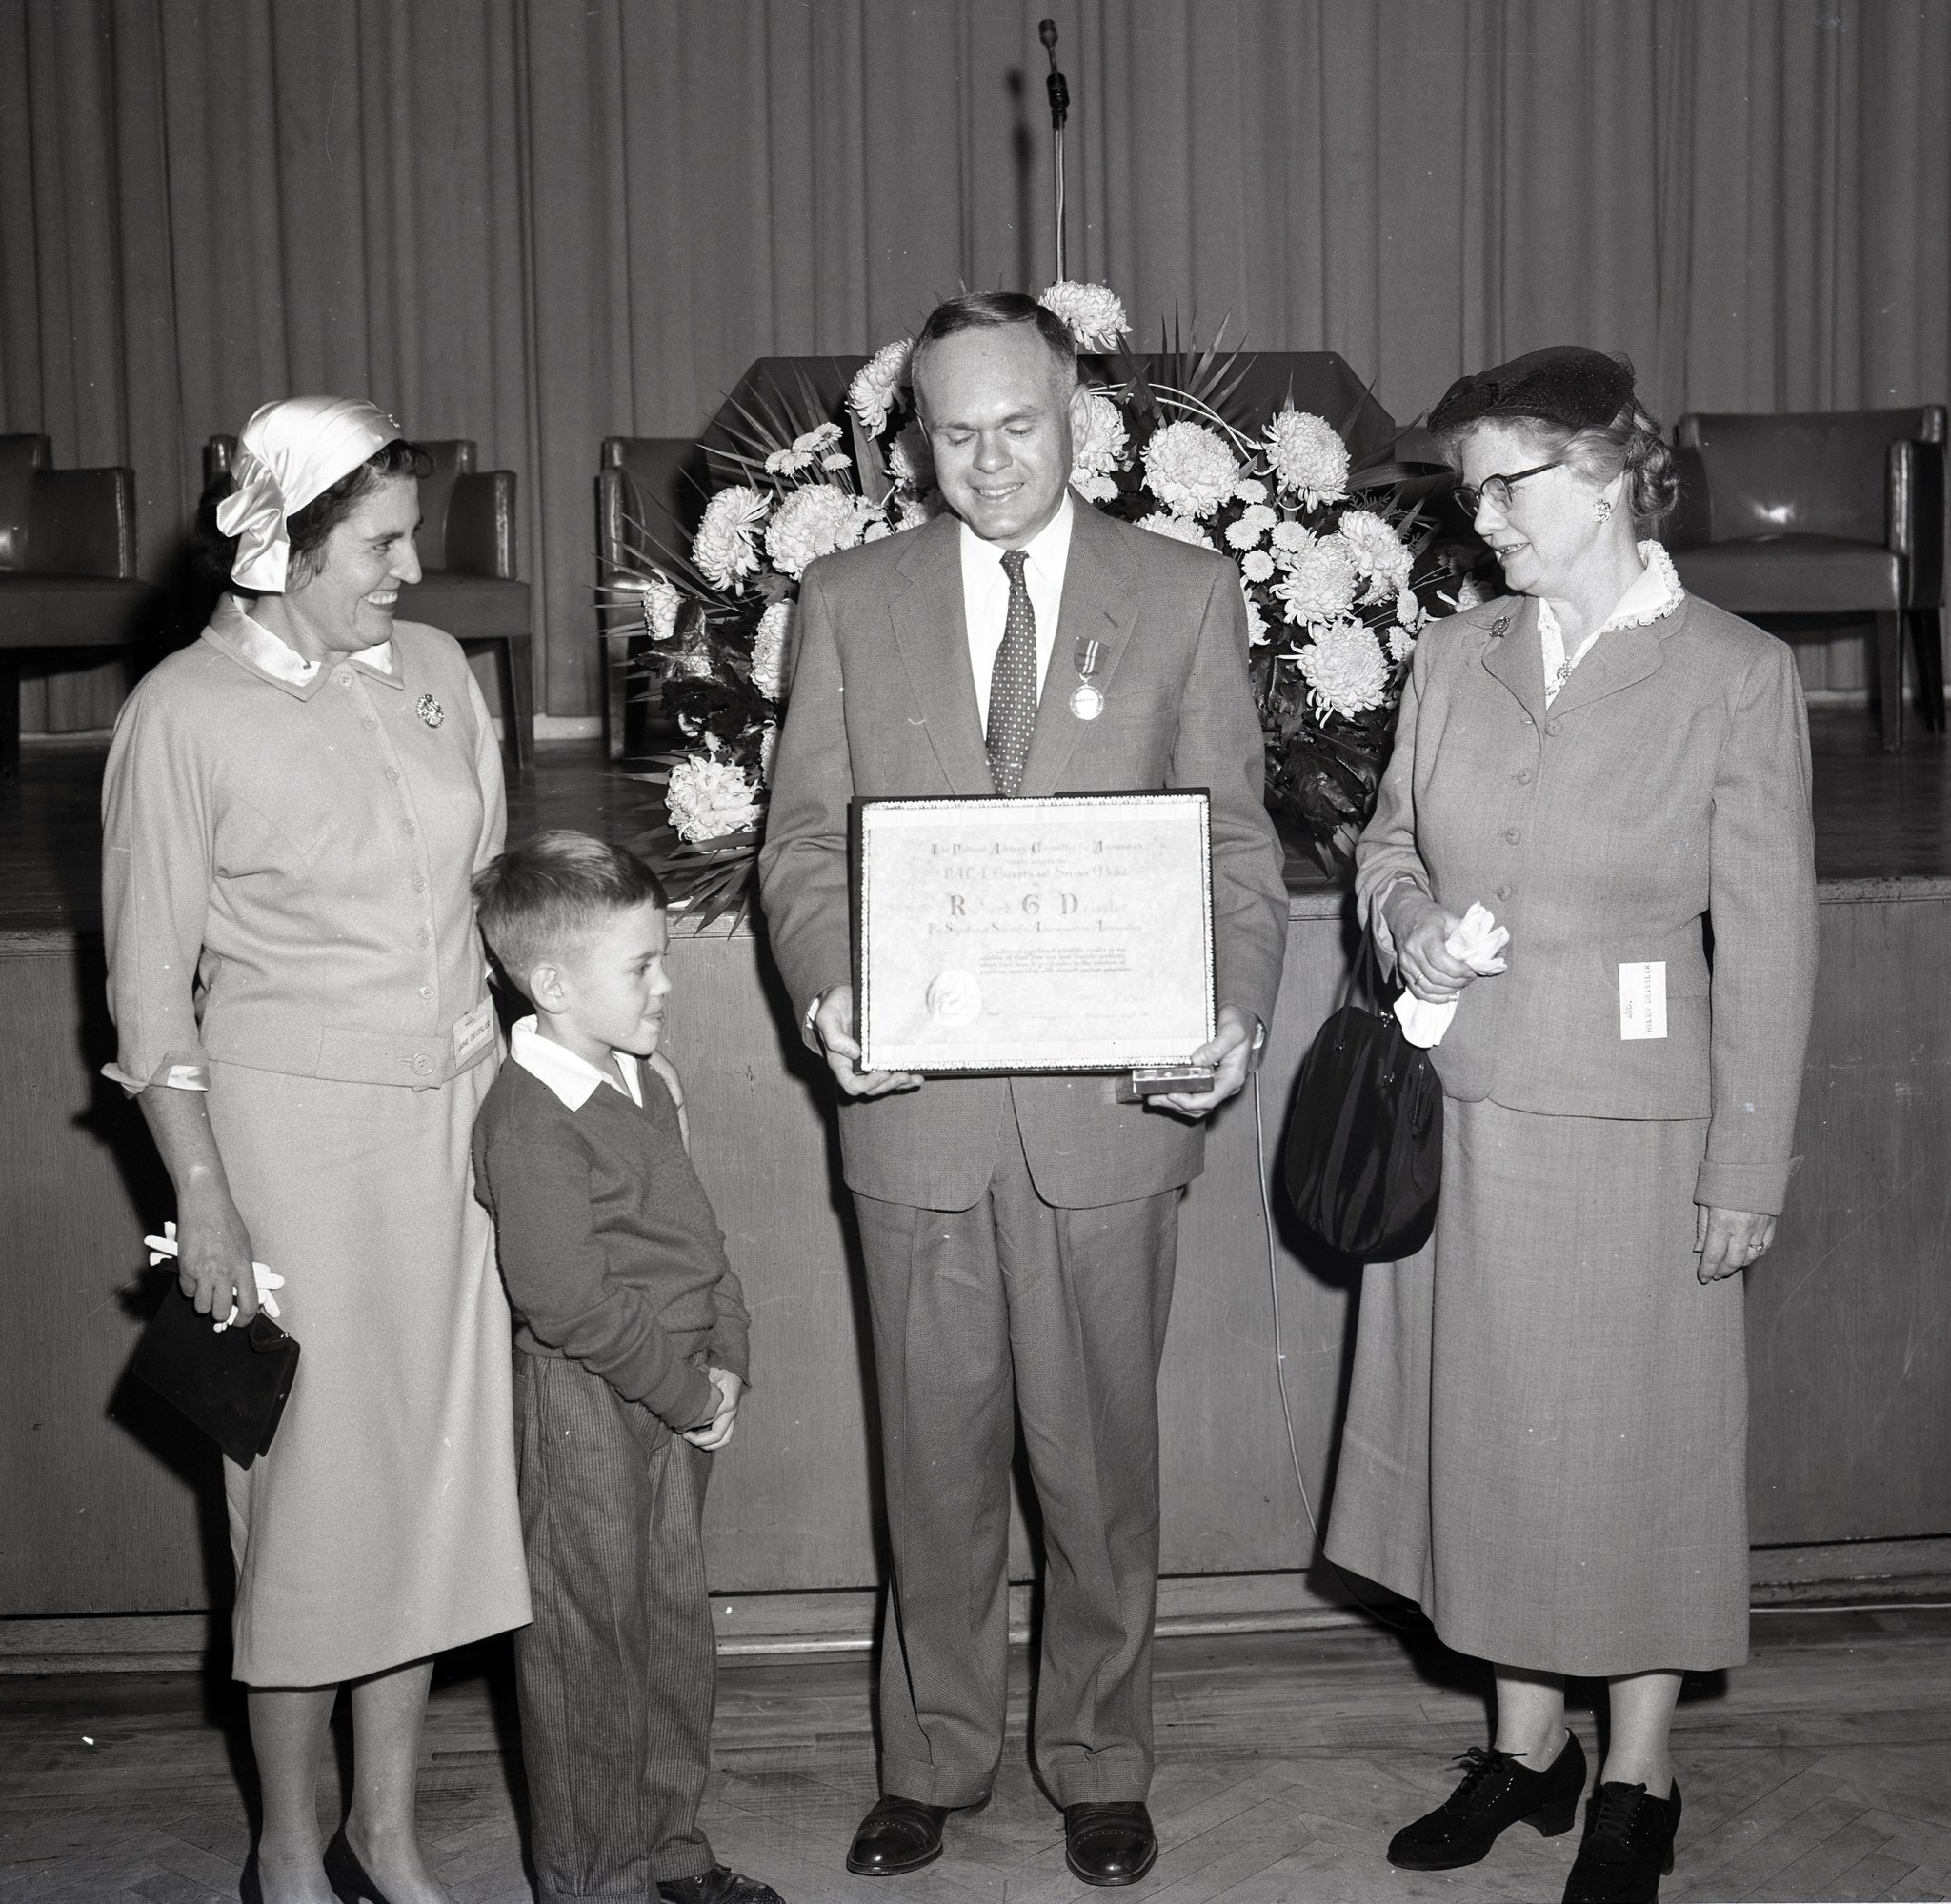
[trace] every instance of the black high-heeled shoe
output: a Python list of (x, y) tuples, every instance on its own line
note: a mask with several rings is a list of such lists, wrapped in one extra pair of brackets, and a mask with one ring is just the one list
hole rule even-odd
[(1536, 1773), (1508, 1752), (1474, 1747), (1461, 1757), (1466, 1775), (1444, 1804), (1398, 1832), (1387, 1849), (1388, 1862), (1400, 1868), (1418, 1871), (1451, 1870), (1482, 1860), (1504, 1829), (1522, 1821), (1547, 1837), (1571, 1830), (1586, 1775), (1586, 1762), (1577, 1735), (1568, 1732), (1566, 1743), (1549, 1769)]
[(372, 1878), (350, 1845), (342, 1824), (323, 1852), (323, 1865), (326, 1877), (339, 1904), (391, 1904), (387, 1895)]

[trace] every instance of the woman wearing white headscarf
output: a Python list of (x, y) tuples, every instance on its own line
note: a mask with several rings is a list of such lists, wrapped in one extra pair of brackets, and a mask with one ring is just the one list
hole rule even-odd
[[(104, 784), (104, 905), (118, 1079), (140, 1102), (177, 1192), (181, 1283), (203, 1312), (255, 1313), (254, 1257), (279, 1275), (280, 1320), (303, 1347), (296, 1380), (273, 1447), (250, 1469), (224, 1467), (237, 1579), (233, 1672), (246, 1685), (265, 1807), (255, 1872), (267, 1899), (370, 1896), (410, 1904), (448, 1897), (423, 1866), (414, 1831), (414, 1771), (433, 1653), (529, 1620), (513, 1472), (509, 1330), (487, 1219), (470, 1193), (469, 1134), (498, 1053), (468, 881), (501, 848), (506, 813), (493, 729), (459, 647), (437, 630), (394, 620), (400, 584), (416, 581), (417, 452), (371, 403), (302, 397), (263, 407), (242, 432), (231, 493), (207, 496), (200, 522), (233, 583), (199, 641), (154, 669), (121, 711)], [(352, 1688), (356, 1776), (350, 1818), (322, 1850), (314, 1813), (316, 1774), (338, 1685)]]

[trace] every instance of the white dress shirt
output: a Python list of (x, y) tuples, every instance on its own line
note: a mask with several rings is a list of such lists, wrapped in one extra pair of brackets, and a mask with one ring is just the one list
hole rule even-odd
[(581, 1109), (597, 1089), (605, 1085), (628, 1095), (639, 1109), (643, 1102), (636, 1059), (629, 1053), (613, 1052), (615, 1071), (602, 1072), (566, 1047), (541, 1034), (534, 1014), (516, 1021), (511, 1032), (510, 1059), (537, 1078), (572, 1112)]
[[(268, 674), (303, 686), (317, 672), (320, 664), (301, 654), (244, 611), (237, 644), (248, 658)], [(352, 653), (348, 658), (364, 663), (390, 675), (393, 671), (391, 640)]]
[(1671, 613), (1685, 594), (1670, 557), (1660, 544), (1651, 538), (1638, 544), (1638, 551), (1646, 568), (1619, 599), (1603, 624), (1586, 636), (1574, 653), (1567, 656), (1561, 626), (1549, 602), (1539, 596), (1538, 612), (1548, 706), (1565, 680), (1601, 636), (1619, 628), (1648, 626)]
[[(979, 716), (986, 733), (992, 673), (1005, 632), (1010, 590), (1007, 573), (1002, 565), (1003, 548), (981, 539), (965, 522), (960, 527), (961, 561), (968, 641)], [(1036, 674), (1039, 694), (1047, 673), (1056, 637), (1074, 518), (1074, 503), (1067, 489), (1056, 514), (1026, 546), (1025, 583), (1036, 619)]]

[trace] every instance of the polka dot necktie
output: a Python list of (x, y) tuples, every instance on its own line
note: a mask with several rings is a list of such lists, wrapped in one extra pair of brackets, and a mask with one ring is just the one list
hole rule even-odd
[(1010, 589), (1004, 634), (993, 666), (986, 728), (986, 744), (996, 793), (1014, 798), (1018, 792), (1035, 723), (1037, 701), (1036, 619), (1024, 578), (1026, 551), (1010, 550), (1001, 556)]

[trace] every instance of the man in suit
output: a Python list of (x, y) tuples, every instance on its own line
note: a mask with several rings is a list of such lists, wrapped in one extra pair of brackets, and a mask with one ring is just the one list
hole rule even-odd
[[(931, 313), (912, 354), (915, 398), (951, 515), (810, 566), (798, 599), (795, 669), (759, 870), (774, 952), (808, 1036), (838, 1081), (844, 1173), (855, 1199), (874, 1329), (894, 1574), (880, 1683), (882, 1797), (858, 1829), (847, 1864), (858, 1874), (897, 1874), (938, 1857), (946, 1813), (985, 1802), (1001, 1752), (1006, 1694), (1008, 1518), (1016, 1404), (1040, 1503), (1048, 1560), (1034, 1749), (1043, 1781), (1064, 1809), (1070, 1869), (1096, 1885), (1136, 1882), (1157, 1853), (1145, 1803), (1152, 1768), (1150, 1650), (1157, 1565), (1157, 1374), (1175, 1271), (1178, 1197), (1202, 1166), (1203, 1118), (1245, 1082), (1272, 1013), (1286, 936), (1280, 852), (1262, 802), (1262, 745), (1246, 672), (1247, 631), (1237, 571), (1221, 557), (1097, 514), (1067, 487), (1084, 402), (1068, 330), (1026, 295), (957, 297)], [(1210, 789), (1217, 1033), (1199, 1055), (1217, 1070), (1210, 1090), (1121, 1106), (1110, 1076), (930, 1079), (859, 1070), (852, 992), (846, 821), (853, 796), (1023, 795), (1176, 787)]]

